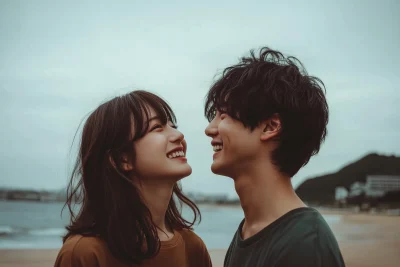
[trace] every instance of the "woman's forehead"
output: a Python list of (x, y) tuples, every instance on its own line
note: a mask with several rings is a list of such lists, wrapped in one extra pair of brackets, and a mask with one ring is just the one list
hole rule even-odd
[(158, 108), (158, 107), (155, 108), (149, 105), (146, 105), (144, 113), (144, 119), (143, 121), (145, 125), (149, 123), (150, 121), (154, 120), (158, 120), (164, 123), (169, 122), (167, 121), (172, 121), (171, 115), (166, 112), (168, 111), (161, 107)]
[(148, 118), (145, 119), (149, 120), (148, 119), (159, 115), (152, 106), (148, 105), (147, 105), (143, 108), (145, 109), (144, 113), (146, 114)]
[(161, 120), (164, 118), (169, 118), (163, 109), (159, 110), (157, 110), (151, 106), (149, 105), (148, 104), (145, 108), (145, 110), (144, 115), (145, 113), (144, 119), (145, 123), (147, 121), (153, 120), (151, 119), (157, 118)]

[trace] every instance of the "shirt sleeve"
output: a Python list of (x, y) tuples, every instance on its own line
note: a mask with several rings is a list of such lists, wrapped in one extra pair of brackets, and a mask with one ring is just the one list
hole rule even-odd
[(202, 239), (193, 232), (189, 230), (184, 229), (181, 233), (185, 241), (186, 245), (186, 251), (188, 259), (189, 265), (189, 266), (198, 267), (211, 267), (212, 265), (211, 259), (208, 251), (205, 244)]
[(232, 243), (231, 243), (225, 255), (224, 260), (223, 266), (225, 267), (228, 266), (228, 262), (229, 264), (232, 248)]
[(198, 246), (199, 256), (199, 260), (197, 265), (195, 266), (200, 267), (212, 267), (212, 264), (210, 256), (205, 244), (204, 243), (201, 239)]
[(297, 242), (293, 243), (291, 247), (282, 249), (277, 261), (276, 267), (299, 267), (303, 266), (314, 267), (345, 267), (340, 251), (336, 249), (337, 245), (336, 240), (333, 240), (316, 230), (315, 232), (309, 233)]
[(55, 262), (54, 267), (95, 267), (99, 266), (99, 263), (95, 253), (90, 246), (84, 245), (80, 240), (76, 243), (72, 245), (74, 246), (68, 244), (63, 246), (60, 251), (57, 257)]

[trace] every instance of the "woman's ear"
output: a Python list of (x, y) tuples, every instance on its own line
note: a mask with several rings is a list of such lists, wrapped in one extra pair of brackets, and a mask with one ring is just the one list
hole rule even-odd
[(121, 162), (121, 168), (125, 171), (132, 171), (133, 169), (133, 165), (130, 159), (126, 153), (123, 153), (121, 157), (122, 161)]
[[(122, 170), (128, 172), (133, 170), (133, 165), (131, 161), (129, 159), (128, 155), (125, 153), (124, 152), (121, 156), (121, 162), (120, 166)], [(117, 168), (116, 164), (114, 160), (114, 159), (110, 153), (109, 158), (109, 160), (113, 167), (116, 168)]]
[(268, 119), (263, 122), (262, 123), (261, 125), (263, 129), (261, 135), (260, 139), (261, 141), (265, 141), (277, 136), (280, 132), (281, 128), (281, 121), (279, 115), (276, 113), (275, 113)]

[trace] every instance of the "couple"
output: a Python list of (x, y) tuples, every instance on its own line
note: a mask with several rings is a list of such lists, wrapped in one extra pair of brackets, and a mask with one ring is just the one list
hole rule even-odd
[[(214, 154), (211, 168), (214, 173), (232, 178), (245, 216), (234, 236), (225, 258), (224, 266), (252, 267), (265, 266), (283, 267), (288, 266), (345, 266), (336, 239), (322, 216), (314, 209), (307, 207), (296, 194), (291, 183), (291, 177), (317, 153), (326, 135), (328, 118), (328, 108), (323, 89), (323, 83), (317, 78), (308, 76), (297, 58), (286, 57), (279, 52), (264, 48), (257, 55), (252, 51), (250, 56), (242, 58), (239, 63), (225, 69), (222, 76), (213, 84), (206, 97), (205, 114), (210, 123), (204, 132), (211, 138)], [(55, 263), (56, 267), (83, 266), (156, 266), (201, 267), (212, 266), (209, 254), (203, 241), (191, 229), (200, 214), (198, 207), (182, 193), (178, 181), (190, 175), (192, 170), (186, 159), (186, 143), (183, 134), (177, 130), (175, 116), (170, 106), (156, 95), (143, 91), (135, 91), (104, 103), (91, 114), (84, 125), (78, 158), (71, 179), (67, 203), (72, 216), (64, 242)], [(183, 219), (178, 202), (188, 205), (194, 213), (194, 221)], [(72, 204), (78, 198), (82, 203), (79, 213), (74, 216)]]

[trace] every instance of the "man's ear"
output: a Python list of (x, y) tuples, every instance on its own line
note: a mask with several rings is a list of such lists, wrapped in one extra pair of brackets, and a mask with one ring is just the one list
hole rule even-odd
[[(126, 155), (128, 154), (123, 153), (121, 156), (121, 162), (120, 166), (124, 172), (125, 171), (128, 172), (133, 170), (133, 165), (129, 159), (130, 158)], [(117, 168), (116, 164), (111, 154), (109, 156), (109, 160), (113, 167), (116, 168)]]
[(261, 141), (265, 141), (275, 137), (280, 134), (281, 128), (281, 121), (279, 115), (276, 113), (275, 113), (268, 119), (261, 123), (262, 131), (260, 139)]

